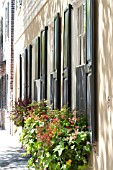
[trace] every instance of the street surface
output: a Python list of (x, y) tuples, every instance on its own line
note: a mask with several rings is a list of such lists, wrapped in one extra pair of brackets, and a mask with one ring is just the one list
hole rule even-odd
[(28, 170), (27, 165), (27, 163), (28, 157), (22, 157), (22, 154), (25, 152), (24, 149), (21, 148), (19, 142), (18, 143), (17, 139), (10, 135), (4, 130), (0, 130), (0, 170)]

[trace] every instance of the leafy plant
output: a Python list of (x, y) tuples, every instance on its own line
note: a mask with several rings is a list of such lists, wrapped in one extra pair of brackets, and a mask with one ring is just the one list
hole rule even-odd
[(90, 139), (89, 138), (89, 133), (86, 129), (86, 119), (84, 115), (82, 115), (76, 118), (75, 110), (74, 112), (70, 112), (69, 108), (65, 107), (60, 110), (51, 110), (46, 101), (42, 101), (40, 102), (31, 104), (26, 107), (25, 122), (23, 130), (21, 135), (20, 140), (25, 145), (26, 149), (26, 155), (30, 153), (31, 157), (28, 162), (28, 166), (31, 167), (35, 167), (36, 170), (44, 170), (45, 168), (49, 170), (83, 170), (87, 168), (88, 166), (88, 157), (91, 151)]
[(29, 102), (31, 102), (29, 98), (23, 99), (23, 100), (20, 98), (19, 97), (17, 102), (16, 100), (15, 103), (13, 107), (12, 113), (11, 114), (10, 119), (14, 121), (14, 124), (18, 126), (22, 126), (23, 128), (24, 124), (24, 118), (26, 115), (27, 114), (28, 114), (27, 110), (26, 110), (28, 105), (31, 103)]

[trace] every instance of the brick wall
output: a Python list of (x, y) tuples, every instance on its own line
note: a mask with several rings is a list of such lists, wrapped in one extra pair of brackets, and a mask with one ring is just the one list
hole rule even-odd
[[(10, 66), (10, 94), (14, 93), (13, 92), (13, 87), (14, 73), (14, 19), (15, 5), (15, 0), (11, 0), (11, 51)], [(13, 95), (10, 95), (10, 99), (11, 97)]]

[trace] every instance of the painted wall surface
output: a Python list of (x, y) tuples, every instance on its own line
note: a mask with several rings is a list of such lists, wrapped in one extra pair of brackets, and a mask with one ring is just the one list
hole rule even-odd
[(97, 30), (95, 35), (97, 38), (96, 37), (96, 42), (95, 51), (98, 51), (95, 53), (95, 57), (97, 57), (97, 98), (98, 108), (97, 112), (98, 118), (98, 155), (97, 153), (98, 169), (101, 170), (109, 170), (113, 169), (113, 118), (113, 68), (112, 64), (113, 58), (113, 50), (112, 46), (113, 42), (113, 9), (113, 1), (111, 0), (97, 0), (95, 4), (95, 22), (96, 30)]
[[(47, 62), (47, 74), (48, 82), (47, 86), (48, 86), (47, 98), (49, 101), (50, 97), (50, 90), (49, 85), (50, 87), (50, 80), (49, 82), (50, 76), (51, 71), (52, 73), (52, 57), (53, 57), (51, 53), (52, 44), (53, 43), (49, 41), (52, 40), (54, 34), (51, 31), (52, 25), (54, 25), (54, 18), (58, 12), (59, 14), (60, 12), (61, 20), (61, 59), (63, 56), (63, 25), (64, 19), (63, 21), (64, 13), (65, 9), (68, 7), (69, 3), (76, 2), (74, 1), (70, 1), (66, 0), (66, 1), (57, 0), (51, 1), (53, 0), (50, 0), (46, 1), (39, 1), (39, 3), (36, 2), (38, 1), (23, 1), (23, 3), (21, 7), (15, 11), (15, 32), (14, 37), (15, 37), (14, 41), (15, 53), (15, 66), (14, 64), (15, 70), (15, 74), (16, 72), (14, 79), (15, 79), (14, 84), (15, 90), (14, 94), (15, 94), (14, 98), (18, 98), (19, 89), (18, 84), (19, 84), (18, 79), (18, 64), (19, 54), (23, 54), (21, 55), (24, 56), (24, 49), (30, 44), (32, 45), (33, 53), (34, 54), (35, 48), (35, 41), (38, 36), (40, 36), (41, 32), (45, 27), (46, 26), (48, 26), (48, 49), (47, 53), (48, 57)], [(32, 74), (32, 84), (34, 83), (35, 75), (34, 70), (35, 72), (35, 55), (34, 55), (32, 57), (32, 63), (33, 67)], [(73, 63), (76, 63), (76, 60), (74, 54), (72, 59)], [(72, 72), (75, 73), (75, 65), (73, 64)], [(75, 79), (73, 82), (72, 88), (75, 89)], [(61, 60), (61, 67), (63, 67), (63, 60)], [(33, 96), (34, 90), (32, 87), (32, 98)], [(74, 51), (75, 50), (74, 46), (72, 46), (72, 50)], [(75, 97), (71, 99), (75, 102)], [(72, 105), (73, 109), (75, 106), (75, 104)], [(74, 11), (73, 13), (73, 21), (74, 19)], [(73, 39), (73, 44), (76, 43)], [(32, 4), (35, 4), (35, 8), (34, 10), (34, 5)], [(72, 36), (76, 36), (74, 35), (74, 32)], [(73, 32), (75, 31), (73, 28)], [(61, 75), (62, 77), (62, 73), (61, 71)], [(31, 7), (32, 5), (33, 9)], [(23, 81), (24, 83), (24, 78)]]

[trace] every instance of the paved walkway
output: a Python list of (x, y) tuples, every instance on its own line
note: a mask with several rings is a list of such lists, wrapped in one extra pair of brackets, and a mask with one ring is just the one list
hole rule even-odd
[(22, 155), (25, 151), (22, 149), (21, 148), (15, 138), (10, 135), (5, 131), (4, 130), (0, 130), (0, 170), (28, 170), (27, 165), (27, 163), (28, 157), (22, 157)]

